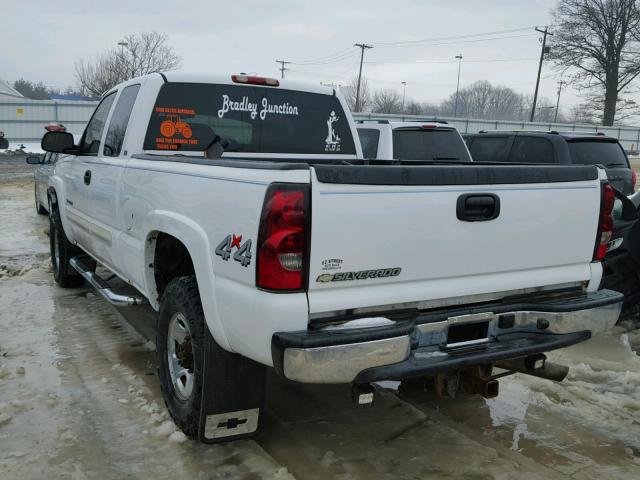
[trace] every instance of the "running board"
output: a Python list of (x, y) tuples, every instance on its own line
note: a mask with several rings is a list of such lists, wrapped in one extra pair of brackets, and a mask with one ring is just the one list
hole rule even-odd
[(125, 295), (115, 293), (110, 287), (107, 282), (87, 267), (84, 261), (94, 262), (89, 256), (80, 256), (74, 257), (69, 260), (70, 265), (92, 286), (96, 289), (96, 291), (110, 303), (116, 306), (126, 306), (141, 305), (147, 303), (146, 299), (142, 297)]

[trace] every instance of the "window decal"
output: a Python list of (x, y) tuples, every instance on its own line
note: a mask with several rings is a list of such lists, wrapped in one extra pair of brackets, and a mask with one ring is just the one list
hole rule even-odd
[(193, 134), (191, 126), (179, 115), (184, 115), (194, 116), (196, 113), (194, 109), (165, 107), (155, 107), (155, 112), (160, 114), (161, 120), (159, 129), (162, 136), (155, 137), (157, 150), (177, 150), (179, 144), (198, 145), (198, 139), (192, 138)]

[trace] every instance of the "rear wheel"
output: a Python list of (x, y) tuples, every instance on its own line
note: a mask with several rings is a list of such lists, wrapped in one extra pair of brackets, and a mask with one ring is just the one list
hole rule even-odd
[[(168, 283), (161, 300), (156, 340), (157, 360), (161, 390), (170, 414), (176, 424), (189, 438), (207, 441), (224, 441), (253, 435), (257, 429), (257, 418), (263, 393), (264, 367), (223, 349), (213, 339), (206, 325), (195, 276), (176, 277)], [(249, 405), (255, 412), (255, 420), (241, 417)], [(250, 387), (241, 394), (236, 387), (248, 383)], [(255, 404), (247, 405), (247, 398), (255, 398)], [(210, 419), (216, 423), (211, 425)]]
[(71, 243), (66, 236), (61, 221), (58, 209), (51, 207), (50, 220), (50, 249), (52, 266), (56, 283), (64, 288), (80, 286), (84, 284), (84, 279), (73, 269), (69, 263), (70, 259), (82, 253), (81, 249)]

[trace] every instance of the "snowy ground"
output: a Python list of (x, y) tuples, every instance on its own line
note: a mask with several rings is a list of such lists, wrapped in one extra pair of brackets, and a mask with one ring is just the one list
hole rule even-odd
[(0, 479), (85, 478), (116, 479), (208, 478), (275, 479), (389, 479), (393, 478), (534, 479), (578, 478), (593, 479), (640, 478), (640, 333), (632, 323), (617, 327), (615, 332), (552, 356), (557, 361), (574, 365), (567, 381), (559, 384), (518, 375), (501, 380), (501, 395), (493, 401), (471, 396), (443, 402), (422, 391), (398, 391), (381, 387), (374, 407), (355, 409), (351, 404), (349, 388), (339, 386), (323, 387), (287, 383), (272, 375), (269, 379), (264, 429), (257, 438), (224, 445), (205, 446), (185, 439), (168, 420), (156, 380), (153, 344), (137, 331), (149, 334), (149, 318), (141, 312), (128, 312), (127, 320), (88, 289), (63, 290), (54, 285), (49, 264), (47, 220), (34, 212), (32, 180), (9, 174), (14, 170), (0, 160), (0, 405)]

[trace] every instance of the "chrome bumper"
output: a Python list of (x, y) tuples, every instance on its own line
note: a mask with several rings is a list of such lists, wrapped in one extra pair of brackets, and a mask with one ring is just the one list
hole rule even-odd
[[(440, 320), (423, 323), (416, 321), (394, 322), (392, 327), (361, 327), (363, 319), (357, 321), (360, 328), (349, 329), (348, 323), (340, 325), (339, 329), (326, 328), (318, 331), (278, 333), (273, 336), (272, 350), (275, 369), (285, 378), (304, 383), (351, 383), (355, 381), (372, 381), (390, 378), (398, 379), (461, 368), (470, 364), (485, 364), (565, 347), (587, 339), (612, 328), (618, 319), (622, 305), (622, 294), (601, 292), (595, 305), (591, 301), (590, 308), (570, 311), (570, 306), (555, 303), (550, 309), (567, 311), (545, 311), (541, 309), (507, 310), (500, 312), (482, 312), (450, 316)], [(455, 325), (479, 323), (486, 325), (486, 337), (455, 343), (449, 341), (449, 328)]]

